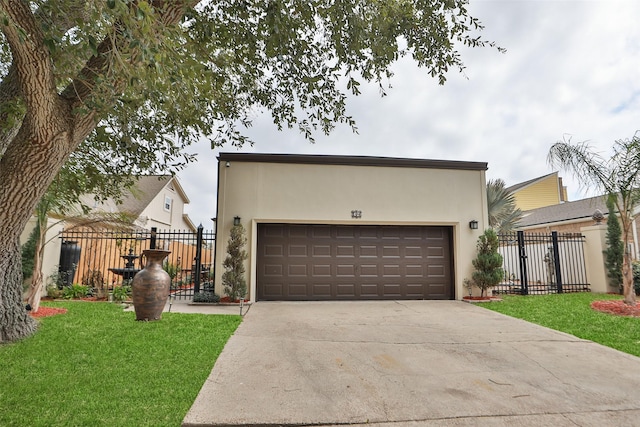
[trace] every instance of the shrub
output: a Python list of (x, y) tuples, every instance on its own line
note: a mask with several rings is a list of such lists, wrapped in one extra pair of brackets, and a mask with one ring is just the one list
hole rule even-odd
[[(607, 270), (607, 276), (609, 277), (611, 286), (617, 289), (622, 290), (623, 277), (622, 272), (624, 249), (624, 244), (621, 238), (621, 231), (620, 224), (615, 211), (613, 196), (610, 195), (607, 200), (608, 213), (606, 239), (607, 247), (604, 252), (605, 256), (605, 263)], [(634, 275), (634, 284), (635, 282), (635, 273)]]
[(473, 266), (475, 270), (472, 274), (471, 282), (481, 290), (481, 296), (485, 296), (487, 290), (497, 285), (504, 278), (504, 271), (502, 267), (503, 261), (502, 255), (498, 253), (499, 241), (497, 235), (493, 229), (488, 229), (478, 238), (477, 249), (477, 253), (476, 257), (472, 262)]
[(46, 291), (47, 297), (56, 299), (62, 297), (62, 290), (58, 289), (56, 285), (49, 285), (46, 287)]
[(113, 288), (112, 294), (114, 302), (121, 302), (127, 300), (131, 295), (131, 286), (127, 285), (121, 285), (123, 286), (118, 286)]
[(634, 287), (636, 295), (640, 295), (640, 261), (635, 261), (632, 263), (633, 279)]
[(244, 262), (248, 257), (247, 252), (243, 249), (246, 242), (245, 232), (242, 225), (236, 225), (231, 228), (231, 233), (227, 247), (227, 256), (223, 263), (225, 270), (222, 277), (222, 281), (226, 295), (233, 301), (244, 298), (247, 290), (245, 276), (244, 278), (245, 270)]
[(195, 293), (193, 298), (193, 302), (208, 303), (218, 303), (220, 300), (220, 296), (212, 292), (208, 292), (203, 291), (196, 293)]
[(66, 287), (62, 290), (62, 294), (63, 298), (68, 299), (77, 299), (85, 297), (89, 294), (89, 289), (87, 286), (78, 284), (73, 284), (70, 286)]

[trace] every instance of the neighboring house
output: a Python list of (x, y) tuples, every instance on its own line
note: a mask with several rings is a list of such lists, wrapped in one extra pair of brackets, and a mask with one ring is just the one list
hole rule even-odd
[[(137, 227), (148, 230), (155, 226), (158, 230), (185, 231), (190, 231), (195, 234), (197, 230), (188, 215), (184, 213), (184, 206), (190, 202), (188, 198), (176, 177), (161, 175), (142, 176), (137, 179), (135, 186), (124, 191), (121, 199), (122, 203), (117, 204), (112, 199), (97, 203), (90, 194), (84, 197), (83, 201), (86, 205), (91, 207), (93, 212), (128, 213), (135, 217), (134, 223)], [(48, 221), (47, 243), (43, 259), (43, 273), (46, 278), (59, 269), (62, 241), (57, 236), (65, 226), (64, 221), (59, 218), (51, 216)], [(36, 223), (35, 218), (31, 218), (20, 239), (22, 243), (26, 242)], [(117, 255), (115, 260), (105, 261), (110, 266), (119, 266), (122, 262)], [(83, 276), (80, 270), (76, 276), (77, 281)], [(83, 258), (79, 264), (87, 264)], [(82, 258), (86, 255), (86, 250), (83, 250)], [(191, 256), (184, 258), (190, 261)], [(106, 254), (108, 249), (103, 248)]]
[(177, 178), (169, 175), (154, 175), (150, 176), (140, 176), (133, 187), (125, 191), (119, 204), (112, 200), (108, 200), (104, 202), (94, 202), (89, 195), (84, 202), (91, 207), (93, 211), (119, 212), (131, 214), (136, 218), (135, 225), (148, 230), (153, 227), (164, 230), (190, 230), (195, 232), (196, 228), (184, 210), (184, 206), (190, 202)]
[[(606, 205), (606, 200), (603, 195), (584, 199), (530, 210), (523, 213), (523, 218), (518, 224), (517, 229), (528, 232), (537, 233), (549, 233), (555, 231), (561, 233), (581, 233), (581, 228), (591, 226), (597, 224), (593, 217), (594, 213), (598, 210), (605, 216), (601, 223), (605, 223), (608, 216), (608, 209)], [(638, 233), (640, 226), (640, 219), (637, 218), (633, 225), (633, 233), (631, 247), (631, 251), (635, 260), (640, 252)]]
[(517, 208), (526, 211), (547, 206), (555, 205), (563, 203), (567, 201), (567, 190), (557, 172), (554, 172), (547, 175), (516, 184), (506, 188), (506, 191), (514, 195)]
[(221, 279), (228, 240), (235, 218), (247, 231), (247, 280), (250, 300), (459, 299), (464, 297), (463, 279), (470, 276), (478, 237), (487, 226), (486, 181), (487, 163), (374, 157), (222, 153), (219, 157), (217, 209), (217, 235), (214, 265), (216, 292), (222, 293)]

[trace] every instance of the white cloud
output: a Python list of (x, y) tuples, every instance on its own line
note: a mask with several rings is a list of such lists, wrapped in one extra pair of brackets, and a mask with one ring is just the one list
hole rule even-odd
[[(550, 145), (570, 134), (574, 141), (590, 140), (595, 148), (606, 153), (616, 139), (631, 137), (640, 127), (640, 27), (636, 22), (640, 12), (640, 2), (632, 0), (596, 1), (512, 1), (487, 0), (472, 2), (469, 10), (485, 24), (483, 36), (508, 49), (506, 55), (489, 48), (463, 51), (467, 78), (452, 71), (445, 86), (441, 86), (406, 58), (394, 66), (395, 75), (387, 97), (380, 98), (376, 84), (364, 88), (362, 96), (349, 100), (348, 111), (357, 121), (360, 134), (354, 134), (345, 126), (338, 127), (330, 136), (317, 135), (316, 144), (311, 144), (295, 131), (277, 132), (268, 115), (259, 116), (248, 133), (256, 143), (254, 147), (244, 147), (241, 151), (258, 152), (363, 155), (482, 161), (489, 162), (488, 178), (503, 178), (509, 185), (552, 172), (545, 159)], [(186, 209), (196, 224), (201, 222), (208, 228), (215, 213), (217, 151), (212, 152), (207, 141), (193, 148), (199, 153), (199, 161), (177, 175), (192, 201)], [(584, 197), (579, 184), (568, 172), (561, 172), (572, 199)], [(222, 151), (237, 151), (232, 147), (224, 147)]]

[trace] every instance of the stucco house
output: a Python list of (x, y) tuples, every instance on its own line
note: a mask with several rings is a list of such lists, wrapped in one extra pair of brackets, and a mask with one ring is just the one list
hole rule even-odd
[(230, 233), (235, 221), (243, 225), (247, 233), (247, 279), (249, 300), (457, 299), (464, 297), (463, 279), (470, 276), (478, 237), (487, 226), (486, 178), (487, 163), (477, 162), (349, 156), (224, 153), (220, 153), (218, 160), (217, 233), (214, 267), (216, 291), (222, 293), (223, 262)]

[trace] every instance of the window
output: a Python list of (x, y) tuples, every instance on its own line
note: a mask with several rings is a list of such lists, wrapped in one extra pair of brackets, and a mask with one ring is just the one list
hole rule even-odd
[(172, 200), (170, 197), (166, 196), (165, 197), (164, 206), (164, 210), (168, 212), (172, 211), (171, 210), (172, 204)]

